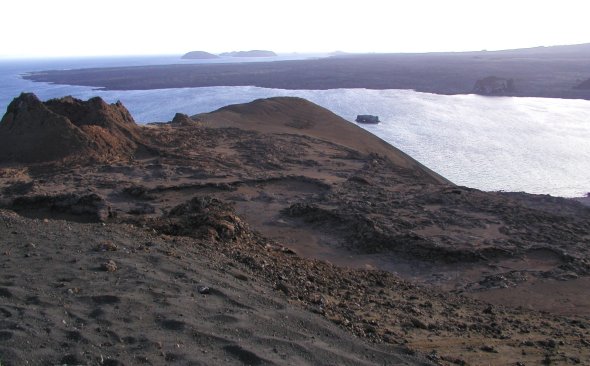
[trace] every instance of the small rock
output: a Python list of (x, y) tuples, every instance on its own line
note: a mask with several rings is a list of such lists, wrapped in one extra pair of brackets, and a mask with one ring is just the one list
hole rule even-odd
[(101, 269), (108, 272), (113, 272), (117, 271), (118, 268), (116, 263), (112, 260), (109, 260), (101, 265)]
[(428, 329), (428, 325), (419, 319), (417, 318), (411, 318), (411, 324), (415, 327), (421, 329)]
[(485, 308), (483, 312), (483, 313), (487, 314), (494, 315), (495, 313), (494, 309), (492, 305), (487, 305), (489, 306)]
[(427, 357), (429, 360), (434, 361), (438, 363), (439, 360), (440, 362), (440, 357), (436, 351), (434, 350), (429, 354), (428, 353)]
[(498, 353), (498, 352), (493, 346), (487, 345), (485, 345), (480, 348), (480, 349), (485, 352), (494, 353)]
[(323, 315), (325, 314), (325, 311), (322, 306), (318, 305), (311, 305), (309, 308), (309, 310), (313, 313)]
[(280, 291), (281, 291), (287, 295), (289, 295), (290, 290), (289, 289), (288, 285), (287, 285), (283, 282), (279, 282), (278, 284), (277, 282), (276, 289)]
[(95, 250), (100, 252), (111, 251), (117, 251), (118, 248), (116, 244), (115, 244), (111, 241), (105, 241), (100, 243), (96, 246)]
[(248, 277), (244, 274), (235, 272), (234, 274), (233, 272), (233, 276), (237, 279), (243, 281), (248, 281)]
[(282, 247), (281, 250), (284, 253), (290, 255), (296, 255), (296, 252), (291, 249), (286, 247)]
[(552, 349), (557, 347), (558, 342), (553, 339), (548, 339), (546, 340), (537, 342), (542, 346), (542, 347)]
[(527, 341), (521, 342), (521, 346), (522, 345), (530, 347), (534, 347), (535, 345), (535, 343), (534, 342), (530, 340), (525, 340)]

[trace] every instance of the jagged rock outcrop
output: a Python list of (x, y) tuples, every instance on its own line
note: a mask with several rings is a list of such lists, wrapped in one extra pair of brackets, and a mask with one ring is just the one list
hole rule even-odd
[(32, 93), (23, 93), (10, 103), (5, 114), (0, 123), (0, 161), (13, 161), (29, 163), (36, 162), (44, 162), (62, 159), (106, 161), (119, 158), (127, 158), (133, 155), (142, 142), (141, 132), (129, 112), (120, 102), (108, 104), (98, 97), (83, 101), (70, 96), (42, 102)]
[(187, 114), (181, 113), (176, 113), (171, 122), (173, 124), (184, 125), (182, 126), (190, 125), (194, 122)]
[(511, 93), (515, 91), (514, 83), (513, 79), (509, 79), (492, 76), (482, 79), (478, 80), (473, 87), (472, 92), (476, 94), (487, 95), (505, 95)]
[(214, 59), (219, 58), (219, 56), (203, 51), (192, 51), (185, 54), (180, 58), (183, 59)]
[(249, 226), (236, 215), (232, 205), (210, 196), (199, 196), (173, 208), (165, 218), (152, 220), (151, 223), (157, 230), (170, 235), (183, 235), (214, 240), (226, 240), (230, 241), (251, 236)]

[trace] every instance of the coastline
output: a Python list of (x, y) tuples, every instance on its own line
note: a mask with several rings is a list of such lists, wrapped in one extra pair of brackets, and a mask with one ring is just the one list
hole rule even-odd
[(346, 88), (387, 89), (401, 89), (445, 95), (472, 94), (475, 82), (490, 76), (495, 76), (514, 80), (514, 91), (496, 92), (493, 96), (537, 97), (590, 100), (590, 89), (574, 89), (584, 80), (590, 78), (589, 53), (576, 54), (562, 53), (545, 53), (523, 56), (522, 52), (497, 52), (444, 53), (434, 54), (385, 54), (351, 55), (317, 59), (246, 63), (186, 64), (134, 66), (41, 71), (24, 74), (22, 78), (38, 82), (95, 87), (107, 90), (141, 90), (195, 87), (228, 86), (250, 86), (294, 90), (321, 90)]

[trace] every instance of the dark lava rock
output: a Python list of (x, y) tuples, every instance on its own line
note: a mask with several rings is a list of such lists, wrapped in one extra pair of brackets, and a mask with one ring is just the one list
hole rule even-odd
[(170, 235), (186, 235), (201, 238), (220, 240), (234, 240), (248, 236), (250, 232), (248, 225), (236, 215), (232, 205), (209, 196), (197, 196), (189, 201), (175, 207), (169, 212), (166, 218), (160, 219), (156, 219), (152, 222), (152, 226), (158, 230)]
[(35, 185), (34, 181), (29, 182), (25, 182), (19, 181), (20, 182), (16, 182), (11, 185), (6, 187), (3, 191), (5, 194), (14, 195), (22, 195), (26, 194), (30, 192), (34, 189)]
[(150, 195), (148, 190), (146, 187), (138, 185), (132, 185), (134, 186), (127, 187), (123, 189), (123, 193), (137, 199), (150, 200), (154, 199), (154, 196)]
[(493, 346), (487, 345), (485, 345), (480, 348), (480, 349), (485, 352), (492, 353), (498, 353), (498, 352)]
[(155, 207), (147, 203), (141, 202), (142, 203), (137, 203), (133, 208), (129, 210), (129, 213), (133, 215), (137, 215), (152, 214), (156, 212)]
[(77, 216), (80, 219), (85, 219), (85, 221), (104, 221), (110, 216), (110, 209), (103, 197), (94, 193), (83, 195), (72, 193), (52, 196), (48, 195), (27, 196), (19, 197), (13, 200), (11, 208), (16, 212), (29, 211), (40, 211), (45, 210)]
[(112, 260), (110, 260), (106, 262), (101, 264), (101, 269), (104, 271), (110, 272), (114, 272), (117, 271), (118, 267), (116, 263)]

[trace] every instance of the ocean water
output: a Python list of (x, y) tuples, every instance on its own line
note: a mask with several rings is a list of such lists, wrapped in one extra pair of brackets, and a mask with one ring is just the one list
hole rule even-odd
[(404, 151), (425, 165), (457, 184), (490, 191), (521, 191), (567, 197), (585, 196), (590, 190), (590, 101), (540, 98), (486, 97), (471, 95), (447, 96), (401, 90), (338, 89), (328, 90), (286, 90), (251, 87), (217, 87), (164, 89), (141, 91), (107, 91), (84, 87), (36, 83), (22, 79), (20, 75), (29, 71), (89, 67), (202, 62), (197, 60), (184, 61), (171, 57), (62, 60), (42, 61), (0, 61), (0, 109), (3, 113), (11, 100), (23, 91), (35, 92), (42, 100), (69, 95), (84, 99), (97, 95), (110, 102), (121, 100), (128, 108), (138, 123), (171, 120), (176, 112), (182, 112), (190, 115), (214, 110), (228, 104), (248, 102), (254, 99), (275, 96), (296, 96), (305, 98), (331, 110), (349, 121), (354, 121), (357, 114), (376, 114), (383, 121), (377, 125), (361, 125), (366, 129)]

